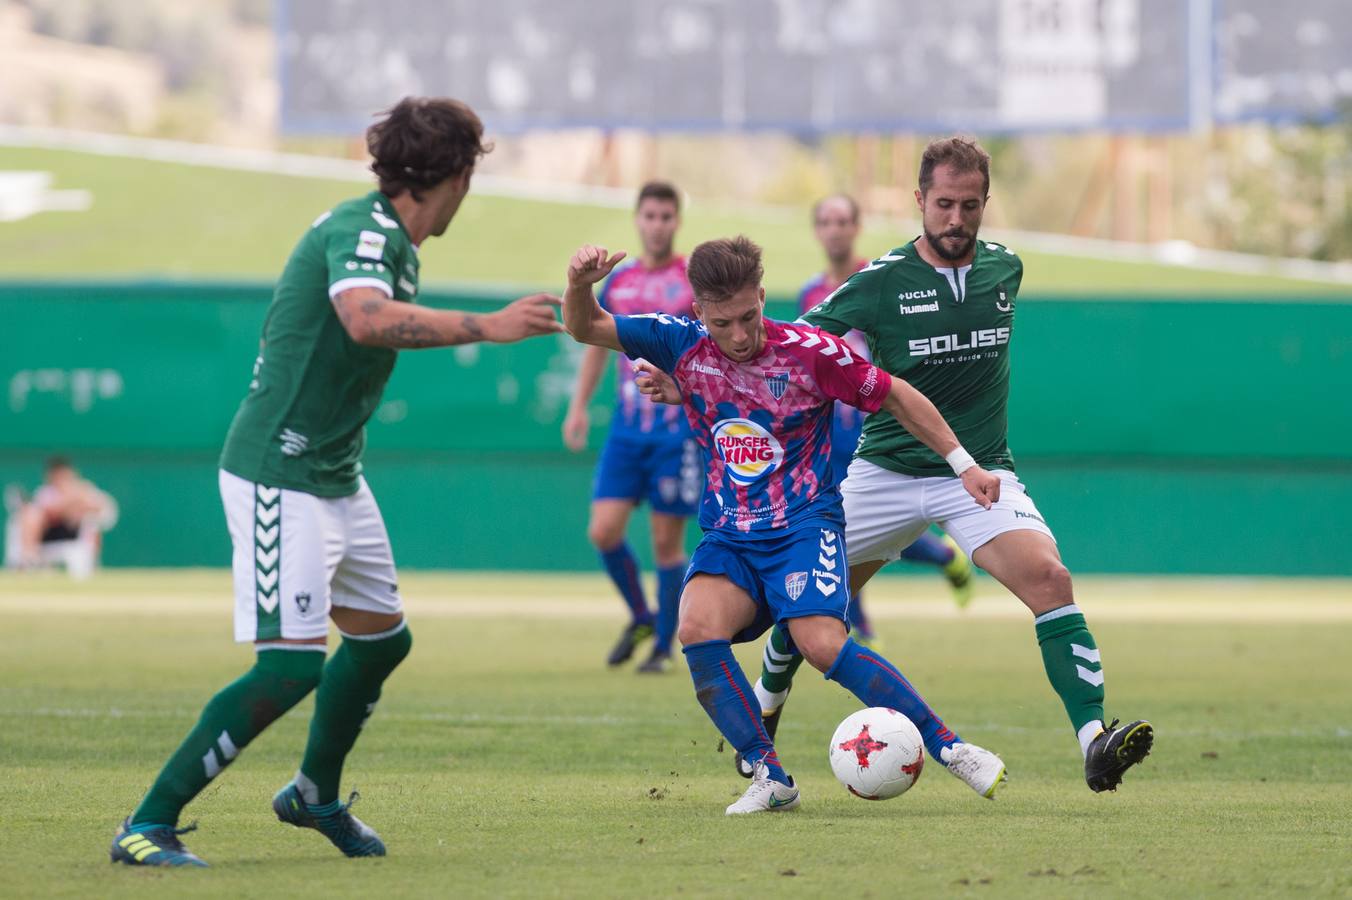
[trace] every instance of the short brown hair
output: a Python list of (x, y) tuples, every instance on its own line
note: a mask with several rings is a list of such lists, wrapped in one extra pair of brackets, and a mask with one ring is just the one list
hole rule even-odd
[(860, 220), (860, 209), (856, 200), (848, 194), (842, 193), (835, 193), (821, 198), (813, 205), (811, 213), (812, 217), (812, 223), (815, 227), (822, 206), (832, 200), (838, 199), (845, 202), (850, 212), (851, 223), (858, 224)]
[(759, 287), (763, 278), (762, 249), (747, 237), (740, 235), (732, 239), (720, 239), (703, 242), (694, 248), (687, 263), (687, 277), (698, 301), (715, 303), (725, 301), (746, 287)]
[(651, 181), (644, 184), (639, 191), (635, 204), (636, 211), (641, 205), (645, 199), (652, 199), (670, 202), (675, 205), (678, 213), (680, 209), (679, 193), (673, 184), (663, 181)]
[(939, 165), (949, 165), (956, 173), (981, 172), (984, 180), (983, 194), (989, 194), (990, 178), (989, 169), (990, 157), (974, 139), (957, 136), (930, 142), (923, 153), (919, 171), (919, 188), (922, 194), (927, 193), (933, 182), (933, 172)]
[(449, 98), (427, 97), (405, 97), (387, 111), (366, 132), (367, 147), (373, 160), (371, 166), (379, 181), (379, 190), (393, 199), (408, 191), (415, 200), (421, 200), (420, 192), (473, 168), (479, 157), (490, 151), (493, 145), (483, 142), (484, 126), (475, 112), (463, 102)]

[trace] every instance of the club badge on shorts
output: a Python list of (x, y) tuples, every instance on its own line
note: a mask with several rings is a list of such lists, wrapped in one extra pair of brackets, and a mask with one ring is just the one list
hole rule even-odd
[(788, 573), (785, 577), (785, 589), (788, 596), (791, 601), (796, 601), (801, 595), (807, 583), (808, 577), (808, 573), (804, 571)]

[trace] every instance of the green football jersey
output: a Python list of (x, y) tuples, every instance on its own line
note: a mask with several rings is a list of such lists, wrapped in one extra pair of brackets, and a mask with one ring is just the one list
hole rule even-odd
[(365, 439), (364, 425), (376, 408), (396, 361), (396, 350), (359, 345), (350, 338), (331, 304), (331, 297), (351, 288), (374, 287), (400, 301), (412, 301), (418, 293), (419, 256), (388, 198), (377, 191), (339, 205), (319, 217), (294, 249), (276, 286), (264, 324), (250, 389), (232, 422), (220, 459), (220, 467), (247, 480), (328, 497), (346, 496), (357, 492)]
[[(865, 334), (874, 364), (907, 381), (935, 404), (967, 450), (983, 468), (1015, 469), (1007, 444), (1007, 406), (1014, 307), (1022, 276), (1022, 262), (1000, 244), (978, 241), (972, 265), (959, 268), (935, 269), (918, 254), (914, 241), (871, 262), (803, 318), (809, 323), (841, 336), (853, 328)], [(952, 475), (949, 466), (883, 410), (867, 418), (857, 455), (894, 472), (919, 476)]]

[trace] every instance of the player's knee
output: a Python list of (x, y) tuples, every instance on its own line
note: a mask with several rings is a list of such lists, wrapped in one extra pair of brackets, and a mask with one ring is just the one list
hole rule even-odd
[(838, 656), (846, 638), (843, 626), (833, 620), (790, 629), (793, 641), (799, 652), (810, 665), (822, 672), (829, 670)]
[(608, 552), (617, 548), (623, 539), (623, 534), (608, 526), (593, 523), (588, 526), (587, 532), (588, 540), (598, 551)]
[(1065, 565), (1060, 560), (1052, 559), (1047, 561), (1042, 565), (1039, 579), (1044, 593), (1050, 597), (1069, 602), (1073, 595), (1072, 581), (1071, 574)]

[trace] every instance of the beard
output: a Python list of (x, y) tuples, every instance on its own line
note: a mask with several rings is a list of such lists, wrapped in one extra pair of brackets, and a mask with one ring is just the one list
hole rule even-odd
[[(925, 229), (924, 234), (930, 247), (942, 258), (948, 261), (955, 261), (962, 258), (971, 252), (976, 240), (976, 233), (969, 235), (964, 232), (952, 231), (941, 234), (935, 234)], [(957, 251), (950, 250), (943, 242), (943, 239), (948, 237), (959, 237), (965, 239)]]

